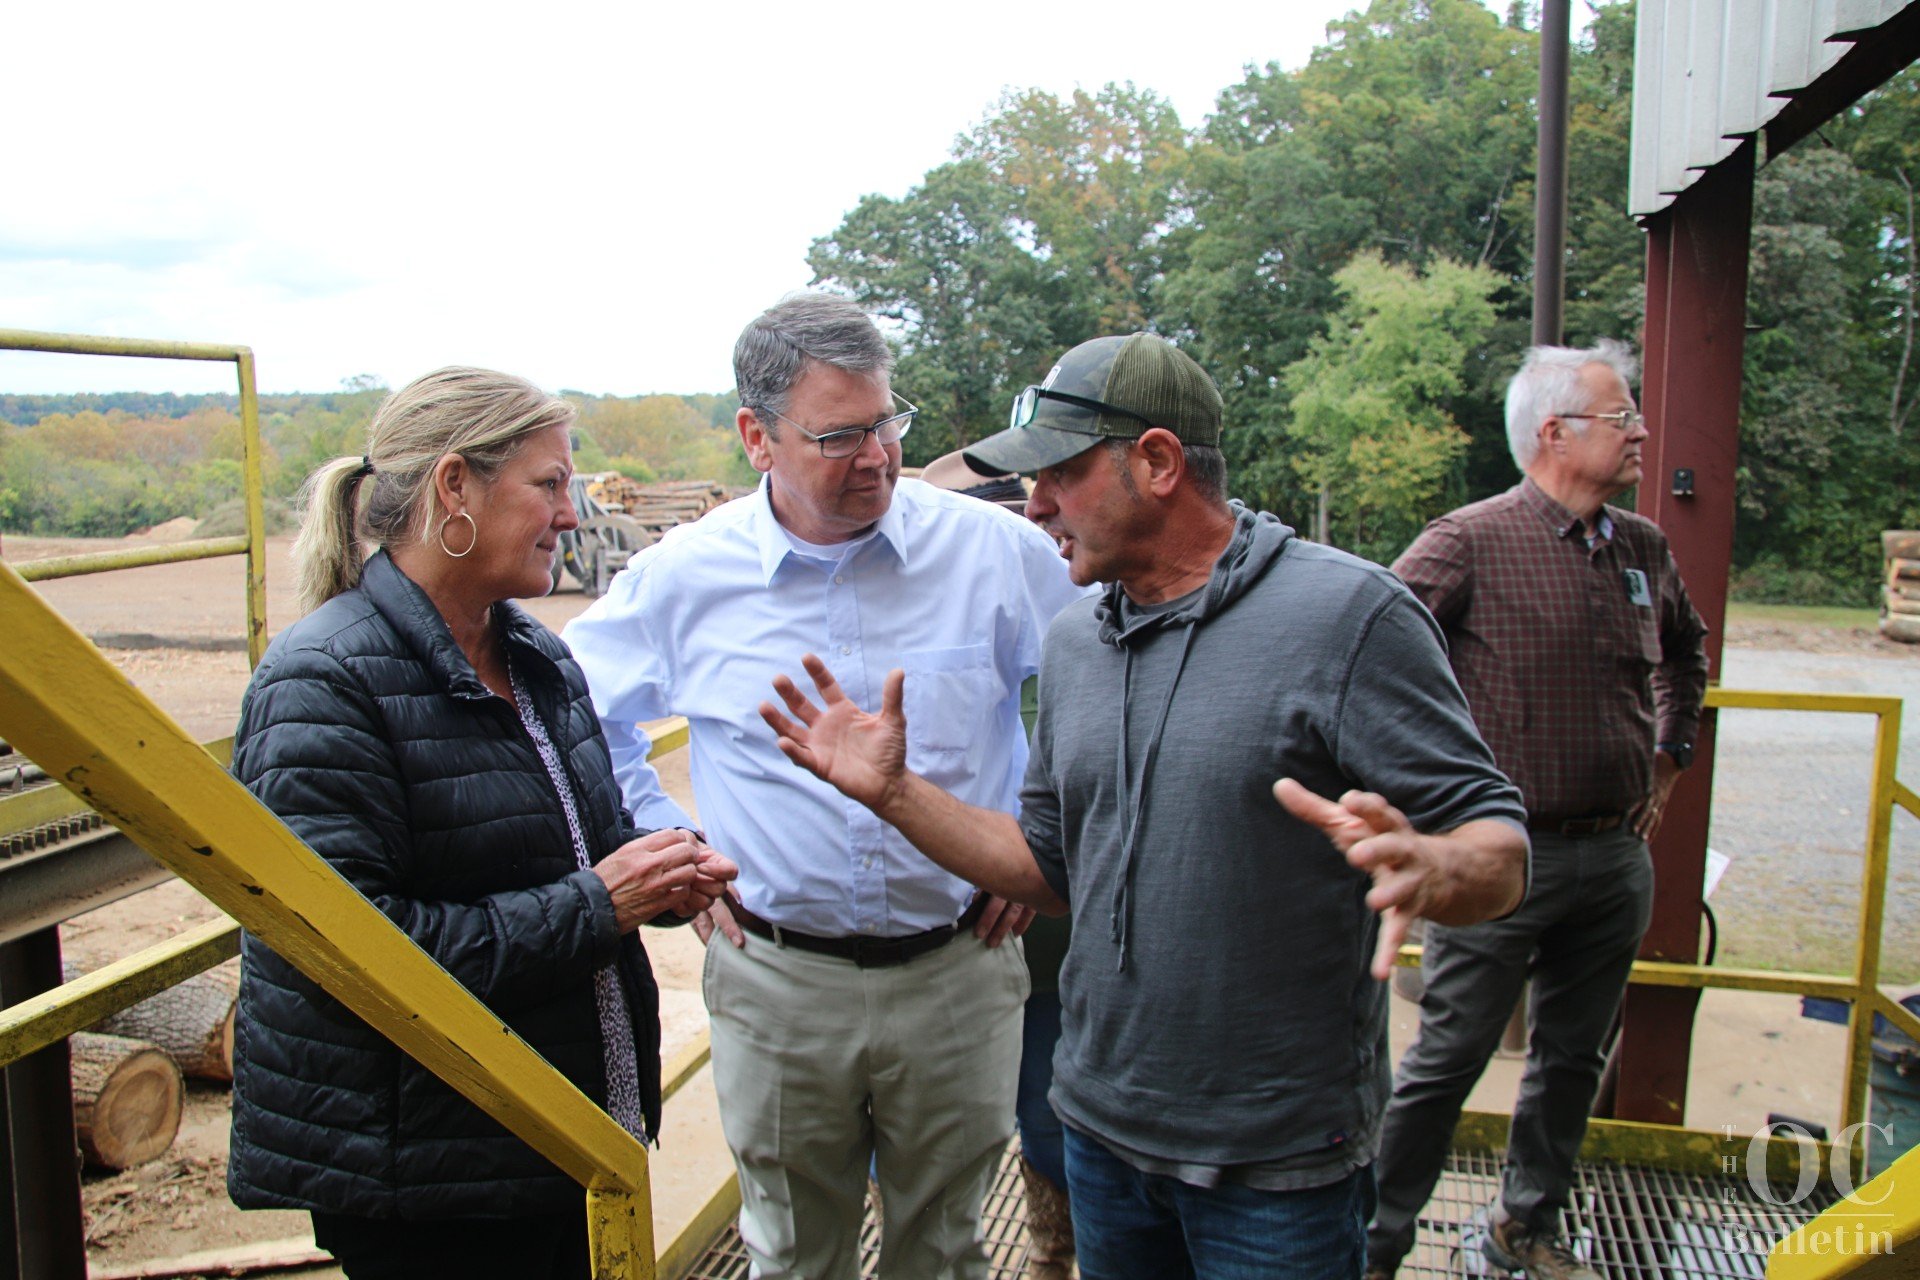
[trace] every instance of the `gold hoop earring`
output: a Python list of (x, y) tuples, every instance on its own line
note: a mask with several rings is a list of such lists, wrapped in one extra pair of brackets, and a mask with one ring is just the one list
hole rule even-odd
[[(477, 543), (478, 536), (477, 525), (470, 513), (463, 511), (444, 518), (436, 534), (442, 552), (451, 558), (463, 558), (471, 553)], [(446, 528), (454, 518), (462, 518), (466, 520), (472, 532), (472, 536), (468, 548), (458, 553), (452, 551), (447, 545), (445, 539)]]

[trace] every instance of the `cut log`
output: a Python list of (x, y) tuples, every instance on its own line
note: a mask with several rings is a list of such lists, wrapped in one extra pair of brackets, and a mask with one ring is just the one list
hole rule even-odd
[(1890, 530), (1883, 532), (1883, 555), (1888, 558), (1900, 558), (1920, 560), (1920, 531), (1906, 530)]
[(71, 1072), (76, 1128), (80, 1149), (90, 1165), (120, 1171), (156, 1158), (171, 1146), (180, 1124), (184, 1105), (184, 1080), (173, 1060), (157, 1046), (125, 1037), (80, 1033), (71, 1038)]
[(1890, 613), (1880, 619), (1880, 632), (1889, 638), (1906, 643), (1920, 643), (1920, 617)]
[[(127, 1037), (153, 1043), (167, 1053), (188, 1078), (232, 1082), (233, 1030), (240, 974), (237, 957), (184, 981), (98, 1023), (93, 1029), (102, 1034)], [(78, 974), (68, 971), (69, 981)]]
[(1884, 606), (1889, 615), (1920, 616), (1920, 599), (1909, 598), (1889, 590), (1885, 595)]
[(1887, 584), (1885, 591), (1890, 596), (1895, 596), (1912, 601), (1920, 601), (1920, 580), (1895, 578)]
[(1920, 579), (1920, 559), (1896, 558), (1889, 559), (1887, 580), (1890, 584), (1902, 580), (1911, 580)]

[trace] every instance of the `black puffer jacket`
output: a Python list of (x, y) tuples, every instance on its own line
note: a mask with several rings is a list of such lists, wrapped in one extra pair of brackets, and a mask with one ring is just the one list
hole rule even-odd
[[(603, 1045), (590, 975), (617, 960), (635, 1030), (648, 1135), (660, 1123), (658, 995), (645, 954), (634, 936), (618, 936), (611, 899), (597, 875), (578, 867), (559, 798), (513, 707), (483, 686), (428, 597), (383, 554), (374, 555), (358, 588), (334, 598), (276, 638), (247, 688), (234, 747), (233, 772), (286, 824), (588, 1096), (605, 1104)], [(241, 1207), (286, 1207), (383, 1218), (510, 1217), (580, 1208), (580, 1187), (249, 935), (236, 1040), (229, 1194)], [(597, 862), (632, 836), (583, 675), (559, 638), (511, 603), (495, 608), (514, 664), (571, 775), (591, 856)]]

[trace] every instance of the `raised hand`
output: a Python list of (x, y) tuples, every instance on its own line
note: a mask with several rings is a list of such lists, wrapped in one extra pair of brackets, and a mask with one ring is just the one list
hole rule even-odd
[(1404, 815), (1378, 794), (1349, 791), (1336, 803), (1315, 794), (1291, 778), (1274, 783), (1274, 796), (1293, 816), (1321, 830), (1355, 868), (1365, 871), (1374, 880), (1365, 902), (1383, 918), (1371, 972), (1382, 981), (1390, 976), (1394, 961), (1414, 919), (1429, 913), (1442, 889), (1431, 838), (1417, 833)]
[(896, 668), (887, 675), (883, 688), (882, 708), (878, 716), (863, 711), (846, 697), (833, 675), (818, 657), (808, 653), (801, 660), (821, 700), (817, 706), (785, 675), (775, 677), (773, 685), (792, 717), (765, 702), (759, 706), (760, 715), (778, 736), (778, 747), (793, 763), (823, 779), (849, 797), (872, 808), (879, 808), (906, 777), (906, 720), (903, 708), (904, 672)]

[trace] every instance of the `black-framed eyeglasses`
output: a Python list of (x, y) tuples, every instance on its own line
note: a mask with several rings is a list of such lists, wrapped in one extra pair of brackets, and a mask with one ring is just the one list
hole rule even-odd
[[(1010, 428), (1016, 429), (1029, 425), (1034, 419), (1039, 401), (1043, 399), (1055, 400), (1097, 413), (1125, 418), (1141, 423), (1145, 429), (1157, 425), (1139, 414), (1101, 401), (1034, 385), (1027, 387), (1015, 398), (1010, 415)], [(1086, 434), (1111, 434), (1090, 429), (1081, 429), (1061, 424), (1057, 429)]]
[(817, 444), (824, 458), (835, 459), (850, 457), (862, 449), (867, 435), (874, 435), (882, 446), (896, 443), (908, 433), (919, 410), (902, 396), (892, 393), (897, 405), (905, 405), (904, 410), (871, 425), (842, 428), (816, 435), (783, 414), (769, 408), (754, 407), (755, 413), (767, 413), (787, 424), (807, 439)]
[(1627, 410), (1604, 414), (1584, 413), (1557, 413), (1553, 416), (1563, 418), (1600, 420), (1617, 429), (1625, 433), (1645, 426), (1646, 419), (1640, 411)]

